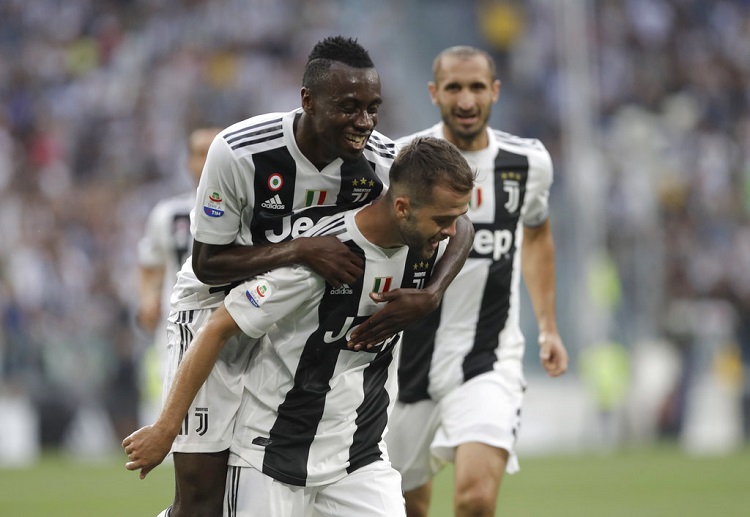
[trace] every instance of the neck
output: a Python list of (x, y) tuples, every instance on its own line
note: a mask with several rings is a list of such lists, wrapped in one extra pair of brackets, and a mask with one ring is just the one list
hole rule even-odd
[(309, 120), (303, 111), (295, 117), (293, 128), (294, 136), (297, 146), (302, 154), (319, 170), (325, 168), (332, 160), (325, 161), (317, 151), (320, 147), (316, 142), (315, 134)]
[(443, 125), (443, 135), (445, 139), (456, 146), (460, 151), (465, 152), (479, 151), (489, 147), (489, 138), (487, 132), (487, 126), (483, 127), (480, 133), (472, 137), (464, 138), (459, 137), (450, 131), (447, 125)]
[(368, 241), (382, 248), (393, 248), (400, 247), (404, 245), (398, 231), (398, 226), (395, 221), (395, 216), (392, 211), (390, 204), (386, 202), (385, 198), (380, 198), (358, 212), (355, 217), (355, 221), (359, 230)]

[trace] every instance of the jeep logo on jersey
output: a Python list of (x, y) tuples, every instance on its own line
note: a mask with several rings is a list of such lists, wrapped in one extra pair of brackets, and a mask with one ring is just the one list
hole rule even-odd
[(209, 189), (204, 203), (203, 210), (206, 215), (210, 217), (221, 217), (224, 213), (223, 198), (221, 194), (218, 190)]
[(473, 244), (473, 250), (480, 255), (491, 255), (494, 261), (499, 260), (509, 253), (513, 245), (513, 233), (509, 230), (505, 229), (501, 230), (496, 230), (480, 229), (476, 231)]
[(298, 217), (292, 222), (291, 216), (284, 216), (281, 220), (281, 228), (279, 233), (271, 229), (265, 231), (266, 240), (270, 243), (276, 243), (286, 241), (289, 237), (296, 238), (315, 224), (314, 220), (308, 217)]
[[(347, 350), (346, 343), (351, 339), (351, 335), (356, 328), (368, 317), (366, 316), (359, 316), (357, 317), (347, 317), (340, 329), (333, 331), (325, 331), (323, 338), (325, 343), (330, 344), (343, 340), (342, 347)], [(361, 350), (363, 352), (377, 353), (396, 343), (400, 334), (396, 334), (378, 343), (370, 348)]]
[(376, 184), (374, 180), (363, 177), (362, 178), (353, 180), (353, 189), (352, 194), (354, 202), (360, 202), (366, 200), (369, 195)]

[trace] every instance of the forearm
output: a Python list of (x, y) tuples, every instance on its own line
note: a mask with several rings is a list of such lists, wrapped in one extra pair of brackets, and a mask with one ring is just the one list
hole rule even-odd
[(193, 255), (193, 269), (199, 280), (210, 285), (224, 284), (244, 280), (273, 269), (301, 262), (295, 241), (289, 241), (280, 243), (257, 246), (241, 246), (237, 245), (217, 246), (207, 245), (194, 240)]
[(474, 230), (473, 225), (468, 217), (464, 215), (455, 222), (457, 226), (455, 235), (449, 241), (443, 256), (436, 265), (432, 273), (431, 278), (427, 285), (427, 289), (431, 290), (439, 301), (449, 285), (462, 268), (468, 256), (472, 246), (474, 237)]
[(138, 323), (145, 329), (152, 332), (156, 327), (159, 321), (161, 314), (161, 301), (164, 272), (164, 267), (148, 267), (142, 266), (139, 268), (138, 281), (138, 296), (137, 319)]
[[(164, 433), (173, 438), (177, 435), (183, 420), (188, 411), (191, 404), (200, 388), (208, 377), (224, 344), (234, 333), (236, 327), (227, 325), (223, 327), (211, 319), (200, 329), (179, 366), (159, 416), (154, 425), (162, 429)], [(222, 311), (231, 319), (222, 305), (217, 311)]]
[(543, 228), (532, 231), (526, 231), (522, 248), (522, 271), (524, 280), (537, 320), (540, 334), (545, 332), (558, 333), (557, 328), (555, 306), (555, 285), (556, 281), (555, 266), (555, 255), (554, 242), (548, 221)]

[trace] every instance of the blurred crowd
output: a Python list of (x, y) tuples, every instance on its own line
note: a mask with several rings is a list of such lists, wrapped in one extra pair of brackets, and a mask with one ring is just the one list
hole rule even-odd
[[(370, 50), (383, 78), (386, 101), (380, 128), (395, 137), (423, 128), (438, 118), (426, 98), (425, 77), (408, 78), (415, 57), (428, 72), (433, 55), (447, 45), (465, 43), (486, 47), (497, 57), (504, 90), (492, 126), (545, 141), (556, 165), (556, 190), (569, 189), (561, 155), (560, 60), (556, 52), (554, 0), (476, 0), (470, 23), (444, 30), (412, 18), (410, 30), (388, 31), (409, 26), (408, 16), (423, 11), (444, 22), (467, 16), (464, 2), (389, 2), (276, 0), (5, 0), (0, 3), (0, 377), (0, 394), (27, 393), (42, 416), (42, 442), (55, 446), (80, 405), (105, 407), (119, 437), (136, 427), (139, 392), (139, 357), (150, 339), (134, 326), (135, 249), (148, 211), (159, 198), (190, 188), (184, 168), (186, 134), (199, 125), (224, 126), (255, 114), (297, 107), (302, 69), (314, 41), (334, 33), (355, 36)], [(705, 314), (690, 301), (708, 301), (725, 316), (719, 333), (745, 356), (745, 383), (750, 382), (750, 224), (750, 1), (650, 0), (599, 0), (592, 3), (586, 26), (597, 69), (596, 128), (606, 181), (603, 248), (612, 261), (616, 285), (609, 334), (628, 348), (647, 337), (663, 337), (683, 344), (688, 356)], [(558, 269), (564, 274), (570, 266), (564, 243), (574, 232), (562, 223), (555, 229), (560, 248)], [(416, 96), (429, 110), (410, 110)], [(677, 311), (688, 301), (691, 313)], [(565, 215), (559, 200), (552, 207)]]

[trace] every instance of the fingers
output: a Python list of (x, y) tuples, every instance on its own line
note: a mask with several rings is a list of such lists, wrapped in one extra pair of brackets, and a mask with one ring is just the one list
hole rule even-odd
[(553, 349), (545, 347), (540, 352), (540, 358), (542, 365), (547, 373), (552, 377), (555, 377), (566, 373), (568, 365), (567, 353), (563, 350)]
[(139, 477), (141, 479), (145, 479), (145, 478), (149, 472), (154, 468), (152, 467), (144, 467), (143, 469), (142, 467)]
[(350, 349), (357, 351), (365, 349), (370, 349), (378, 345), (387, 339), (398, 333), (402, 329), (394, 330), (393, 323), (378, 313), (365, 320), (353, 333), (350, 340), (347, 344)]
[(336, 237), (332, 236), (324, 236), (322, 237), (315, 237), (294, 239), (295, 245), (299, 247), (299, 254), (302, 258), (302, 261), (323, 277), (333, 287), (338, 288), (345, 284), (353, 283), (363, 274), (364, 261)]

